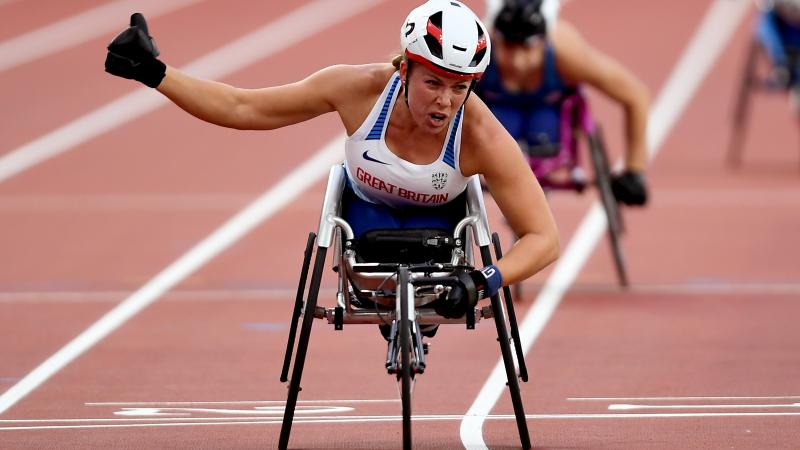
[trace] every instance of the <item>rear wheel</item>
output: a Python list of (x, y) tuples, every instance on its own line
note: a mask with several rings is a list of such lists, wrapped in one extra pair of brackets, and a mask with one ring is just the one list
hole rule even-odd
[(754, 39), (751, 43), (743, 69), (734, 111), (730, 138), (727, 159), (728, 164), (733, 167), (738, 167), (741, 163), (743, 142), (745, 137), (746, 126), (749, 113), (751, 96), (755, 87), (756, 81), (757, 60), (760, 44)]
[(619, 206), (611, 188), (610, 167), (599, 127), (588, 137), (589, 143), (589, 148), (594, 168), (596, 181), (601, 201), (608, 223), (608, 235), (619, 283), (623, 288), (628, 286), (628, 279), (625, 265), (624, 254), (621, 246), (620, 237), (623, 231), (623, 225)]

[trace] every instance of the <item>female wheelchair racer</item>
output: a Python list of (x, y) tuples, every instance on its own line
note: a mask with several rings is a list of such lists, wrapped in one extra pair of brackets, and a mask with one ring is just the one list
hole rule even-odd
[(646, 127), (649, 102), (647, 89), (637, 78), (618, 62), (588, 44), (571, 24), (557, 17), (558, 0), (506, 0), (493, 19), (492, 36), (494, 43), (492, 59), (476, 92), (528, 154), (532, 164), (554, 156), (561, 150), (561, 106), (564, 100), (578, 92), (581, 86), (587, 85), (598, 89), (624, 107), (626, 140), (625, 171), (611, 177), (611, 186), (616, 200), (628, 205), (644, 205), (647, 201), (647, 189), (644, 175), (646, 160)]
[[(486, 296), (493, 294), (503, 285), (513, 284), (531, 276), (552, 262), (558, 255), (558, 239), (556, 227), (542, 190), (524, 162), (515, 142), (478, 97), (469, 95), (488, 63), (491, 48), (488, 34), (472, 11), (460, 3), (431, 0), (421, 7), (428, 16), (428, 26), (401, 30), (402, 58), (398, 64), (337, 65), (325, 68), (298, 82), (260, 89), (241, 89), (219, 82), (197, 79), (160, 61), (159, 54), (141, 14), (133, 14), (130, 25), (107, 46), (106, 71), (114, 75), (139, 81), (159, 91), (187, 112), (207, 122), (236, 129), (268, 130), (295, 124), (329, 112), (337, 112), (349, 137), (345, 152), (348, 166), (348, 180), (367, 208), (378, 208), (390, 213), (394, 209), (437, 206), (426, 201), (439, 192), (431, 186), (430, 166), (441, 159), (446, 138), (457, 119), (455, 154), (450, 154), (449, 200), (457, 196), (456, 188), (464, 189), (468, 176), (482, 174), (495, 200), (519, 241), (490, 272), (495, 275), (489, 280), (479, 270), (471, 274)], [(352, 139), (393, 77), (398, 79), (400, 99), (387, 114), (385, 129), (377, 139), (364, 138), (364, 142), (378, 142), (395, 164), (382, 164), (367, 160), (370, 155)], [(382, 166), (397, 187), (394, 195), (357, 178), (352, 164), (357, 161)], [(421, 192), (421, 180), (425, 180), (426, 196), (398, 196), (399, 192)], [(429, 216), (437, 217), (434, 207)]]
[[(482, 175), (503, 215), (519, 240), (511, 250), (495, 264), (463, 274), (454, 281), (443, 303), (436, 311), (445, 317), (462, 315), (479, 298), (494, 297), (502, 286), (517, 283), (544, 268), (558, 256), (557, 229), (541, 188), (525, 163), (516, 143), (478, 97), (469, 95), (488, 64), (492, 46), (487, 31), (475, 14), (460, 2), (432, 0), (411, 11), (400, 31), (402, 55), (392, 63), (329, 66), (296, 83), (260, 89), (241, 89), (213, 81), (197, 79), (162, 63), (142, 14), (133, 14), (130, 25), (109, 44), (105, 70), (116, 76), (137, 80), (159, 91), (188, 113), (210, 123), (237, 129), (268, 130), (299, 123), (329, 112), (337, 112), (347, 133), (345, 162), (348, 196), (344, 219), (353, 224), (353, 238), (374, 228), (436, 227), (442, 223), (460, 219), (449, 215), (448, 204), (461, 197), (475, 175)], [(514, 404), (524, 448), (530, 446), (521, 408)], [(286, 415), (279, 447), (286, 448), (291, 421)], [(296, 399), (299, 380), (292, 380), (287, 410)], [(408, 417), (404, 407), (404, 426)], [(507, 338), (503, 349), (508, 354)], [(313, 314), (313, 306), (305, 314)]]
[(798, 101), (800, 81), (800, 0), (773, 0), (766, 3), (759, 15), (756, 30), (756, 36), (759, 42), (763, 47), (772, 65), (772, 77), (771, 82), (778, 88), (793, 89), (793, 104), (795, 111), (800, 110), (800, 101)]

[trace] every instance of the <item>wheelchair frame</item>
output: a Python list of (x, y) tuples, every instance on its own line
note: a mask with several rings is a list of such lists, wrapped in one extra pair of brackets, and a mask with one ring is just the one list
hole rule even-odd
[[(572, 190), (582, 193), (588, 183), (580, 172), (581, 166), (579, 134), (585, 136), (591, 160), (594, 177), (593, 184), (597, 187), (608, 225), (608, 237), (619, 285), (626, 288), (629, 284), (624, 253), (621, 244), (621, 237), (625, 231), (620, 206), (612, 192), (610, 175), (611, 169), (601, 127), (593, 120), (588, 103), (579, 88), (561, 102), (560, 138), (560, 149), (556, 155), (544, 157), (526, 155), (530, 166), (544, 190)], [(550, 175), (558, 169), (567, 169), (570, 173), (570, 180), (551, 180)], [(521, 288), (518, 284), (516, 296), (521, 297)]]
[[(768, 79), (759, 75), (759, 60), (770, 62), (765, 54), (764, 47), (756, 36), (751, 41), (747, 51), (732, 118), (732, 125), (726, 158), (728, 166), (734, 168), (739, 168), (742, 162), (743, 146), (746, 136), (746, 128), (749, 121), (752, 97), (755, 92), (775, 92), (786, 93), (786, 89), (770, 83)], [(795, 59), (800, 59), (800, 55), (795, 55)]]
[[(337, 164), (330, 171), (317, 234), (311, 232), (307, 240), (280, 381), (290, 383), (279, 441), (279, 449), (287, 449), (313, 322), (315, 318), (328, 320), (339, 331), (347, 324), (392, 324), (387, 347), (386, 366), (388, 373), (396, 376), (401, 388), (403, 435), (403, 449), (411, 449), (411, 386), (415, 375), (424, 373), (426, 348), (422, 344), (419, 324), (461, 323), (471, 330), (482, 319), (494, 319), (521, 443), (524, 450), (531, 447), (518, 379), (527, 382), (528, 378), (512, 299), (508, 288), (503, 289), (504, 303), (497, 294), (491, 298), (490, 307), (472, 307), (461, 319), (447, 319), (425, 306), (456, 283), (458, 279), (450, 274), (456, 270), (472, 269), (472, 238), (478, 244), (483, 265), (492, 264), (490, 245), (494, 244), (496, 257), (502, 257), (496, 233), (490, 238), (488, 222), (478, 177), (471, 178), (466, 190), (466, 217), (458, 223), (453, 234), (454, 246), (450, 263), (422, 264), (404, 264), (357, 262), (352, 244), (354, 236), (351, 227), (340, 215), (342, 194), (345, 186), (344, 168)], [(328, 249), (334, 246), (333, 268), (338, 274), (336, 306), (328, 308), (316, 305)], [(354, 292), (350, 284), (354, 279), (376, 299), (389, 300), (395, 298), (393, 309), (357, 309), (350, 303)], [(293, 365), (292, 360), (299, 319), (303, 317)], [(315, 258), (310, 282), (307, 278), (313, 253)], [(463, 243), (461, 236), (468, 227), (473, 235), (466, 234)], [(310, 283), (308, 295), (304, 298), (306, 282)], [(510, 347), (513, 339), (514, 353)], [(519, 367), (515, 367), (515, 356)]]

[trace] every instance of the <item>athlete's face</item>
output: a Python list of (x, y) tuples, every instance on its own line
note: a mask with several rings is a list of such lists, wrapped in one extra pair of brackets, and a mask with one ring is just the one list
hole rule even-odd
[(508, 42), (497, 36), (493, 41), (495, 44), (495, 49), (494, 54), (496, 62), (504, 77), (510, 77), (518, 81), (526, 77), (532, 72), (540, 68), (543, 62), (544, 48), (544, 40), (540, 38), (534, 38), (531, 42), (523, 43)]
[(400, 72), (401, 78), (405, 80), (408, 91), (408, 106), (412, 117), (416, 124), (424, 131), (436, 134), (447, 127), (459, 108), (463, 105), (469, 90), (470, 80), (442, 76), (420, 64), (415, 64), (409, 74), (407, 63), (401, 63)]

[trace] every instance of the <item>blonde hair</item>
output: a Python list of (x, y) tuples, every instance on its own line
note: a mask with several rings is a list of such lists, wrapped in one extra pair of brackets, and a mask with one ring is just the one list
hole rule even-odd
[(391, 62), (392, 66), (393, 65), (395, 69), (399, 70), (401, 62), (404, 61), (408, 64), (407, 56), (404, 54), (396, 54), (392, 57)]

